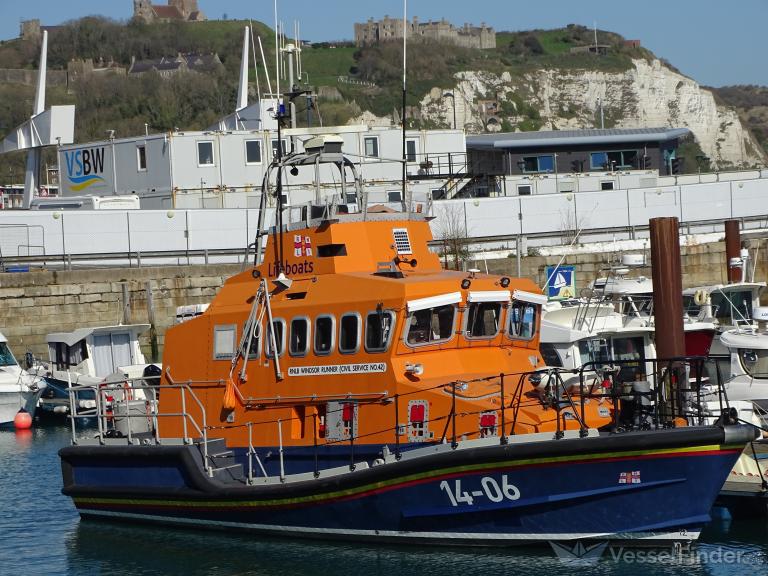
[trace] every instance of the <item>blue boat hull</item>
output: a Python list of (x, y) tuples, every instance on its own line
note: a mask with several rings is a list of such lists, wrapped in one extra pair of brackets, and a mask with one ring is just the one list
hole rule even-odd
[(82, 516), (194, 526), (204, 528), (236, 528), (271, 534), (327, 538), (494, 545), (582, 539), (670, 541), (695, 539), (702, 525), (709, 521), (709, 510), (750, 432), (742, 430), (743, 441), (725, 440), (721, 428), (669, 430), (598, 437), (449, 449), (324, 478), (240, 486), (208, 478), (201, 470), (195, 446), (77, 446), (61, 449), (65, 494), (70, 495)]

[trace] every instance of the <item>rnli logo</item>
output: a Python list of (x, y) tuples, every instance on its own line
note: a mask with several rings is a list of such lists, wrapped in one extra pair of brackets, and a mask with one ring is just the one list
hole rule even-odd
[(313, 256), (310, 236), (294, 235), (294, 256), (297, 257), (303, 257), (301, 256), (312, 257)]
[(92, 186), (106, 184), (102, 175), (104, 170), (104, 160), (105, 150), (103, 146), (98, 148), (84, 149), (64, 152), (67, 174), (71, 190), (76, 191), (81, 191)]

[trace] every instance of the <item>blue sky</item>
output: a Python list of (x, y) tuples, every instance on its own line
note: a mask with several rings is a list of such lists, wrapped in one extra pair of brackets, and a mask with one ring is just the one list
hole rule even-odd
[[(497, 30), (521, 30), (535, 28), (552, 28), (574, 23), (590, 26), (596, 21), (598, 28), (614, 31), (628, 38), (638, 39), (658, 56), (668, 60), (685, 74), (705, 85), (753, 84), (768, 85), (768, 65), (765, 61), (764, 37), (768, 29), (768, 0), (697, 0), (693, 1), (649, 0), (634, 3), (620, 0), (538, 0), (534, 2), (517, 0), (408, 0), (409, 17), (416, 15), (422, 20), (445, 18), (455, 24), (486, 22)], [(403, 10), (403, 0), (277, 0), (280, 18), (290, 30), (294, 20), (299, 20), (304, 38), (315, 41), (353, 39), (353, 22), (386, 15), (400, 17)], [(0, 0), (0, 40), (17, 37), (20, 19), (40, 18), (43, 24), (52, 25), (90, 14), (100, 14), (116, 19), (129, 19), (132, 13), (132, 0)], [(273, 0), (199, 0), (199, 7), (211, 18), (253, 18), (271, 25), (273, 21)]]

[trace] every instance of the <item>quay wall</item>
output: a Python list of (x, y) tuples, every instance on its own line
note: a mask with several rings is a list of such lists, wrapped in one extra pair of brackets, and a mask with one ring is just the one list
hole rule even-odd
[[(176, 306), (210, 302), (226, 278), (242, 270), (239, 264), (206, 265), (92, 269), (65, 271), (37, 271), (17, 273), (0, 273), (0, 332), (4, 333), (17, 357), (28, 351), (47, 359), (46, 334), (83, 327), (127, 323), (148, 323), (153, 315), (157, 336), (157, 350), (162, 353), (165, 330), (174, 323)], [(713, 243), (681, 247), (683, 287), (721, 283), (726, 283), (725, 242)], [(569, 255), (563, 263), (575, 265), (577, 290), (587, 286), (616, 255), (607, 253)], [(546, 282), (546, 266), (559, 264), (560, 256), (528, 256), (521, 260), (522, 275), (533, 279), (541, 286)], [(511, 257), (487, 261), (489, 272), (515, 276), (517, 268), (516, 258)], [(768, 276), (768, 249), (762, 241), (757, 251), (755, 279), (765, 281)], [(148, 359), (151, 354), (151, 343), (148, 332), (141, 341)], [(755, 254), (759, 240), (749, 239), (751, 255)], [(152, 311), (148, 305), (148, 286), (151, 293)], [(638, 271), (650, 277), (650, 267)]]

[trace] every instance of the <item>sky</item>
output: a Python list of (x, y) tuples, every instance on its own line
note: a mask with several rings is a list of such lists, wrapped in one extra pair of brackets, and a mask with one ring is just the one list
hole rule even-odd
[[(627, 2), (623, 0), (538, 0), (534, 2), (515, 0), (406, 0), (409, 19), (417, 15), (421, 21), (444, 18), (456, 25), (484, 22), (499, 31), (555, 28), (574, 23), (616, 32), (629, 39), (638, 39), (658, 56), (667, 60), (683, 73), (704, 85), (719, 86), (738, 84), (756, 84), (768, 86), (768, 68), (764, 39), (768, 26), (768, 0), (645, 0), (641, 2)], [(302, 38), (313, 41), (353, 39), (353, 23), (385, 16), (402, 17), (405, 0), (278, 0), (278, 14), (288, 30), (292, 30), (294, 21), (299, 20)], [(133, 8), (133, 0), (0, 0), (0, 40), (18, 37), (21, 19), (39, 18), (44, 25), (53, 25), (84, 16), (98, 14), (119, 20), (130, 19)], [(274, 22), (274, 0), (199, 0), (199, 8), (210, 18), (253, 18), (272, 26)], [(168, 0), (154, 0), (163, 5)]]

